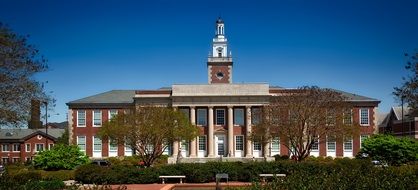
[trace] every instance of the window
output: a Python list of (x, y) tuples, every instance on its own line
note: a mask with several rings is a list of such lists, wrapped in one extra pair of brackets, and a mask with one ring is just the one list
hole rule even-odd
[(243, 151), (244, 149), (243, 145), (244, 139), (243, 141), (244, 137), (245, 136), (239, 135), (241, 136), (235, 136), (235, 144), (236, 142), (235, 146), (235, 150), (238, 150)]
[(109, 117), (108, 115), (110, 121), (110, 119), (111, 119), (118, 114), (117, 110), (113, 109), (111, 110), (109, 110), (109, 115), (108, 113)]
[(198, 150), (204, 150), (202, 151), (206, 150), (206, 136), (199, 136), (199, 145)]
[(272, 139), (271, 150), (276, 152), (280, 152), (280, 141), (279, 137), (275, 137)]
[(330, 126), (334, 126), (336, 122), (336, 114), (334, 109), (329, 109), (328, 111), (327, 109), (327, 114), (326, 125)]
[(93, 138), (93, 151), (101, 151), (102, 149), (102, 142), (100, 138), (95, 136)]
[(352, 151), (353, 146), (353, 142), (352, 137), (346, 137), (344, 140), (344, 151)]
[(101, 126), (102, 122), (102, 112), (99, 110), (94, 110), (93, 113), (93, 126)]
[(344, 113), (343, 123), (347, 125), (351, 125), (352, 123), (352, 111), (350, 108), (348, 111), (347, 109)]
[(216, 125), (225, 125), (225, 109), (216, 109)]
[(7, 164), (9, 162), (9, 158), (7, 157), (2, 157), (2, 162), (3, 164)]
[(31, 144), (26, 144), (26, 152), (31, 152)]
[(234, 124), (236, 125), (243, 126), (244, 124), (244, 109), (240, 108), (236, 108), (235, 110), (234, 108)]
[(45, 150), (44, 149), (44, 144), (36, 144), (36, 148), (35, 151), (37, 152)]
[(190, 112), (188, 108), (180, 108), (179, 111), (185, 114), (186, 118), (188, 118), (190, 121)]
[(9, 150), (9, 144), (2, 144), (2, 152), (8, 152)]
[(369, 110), (366, 108), (361, 108), (360, 111), (360, 125), (364, 126), (368, 126), (369, 124)]
[(13, 144), (13, 151), (15, 152), (19, 152), (20, 150), (20, 144)]
[(206, 126), (207, 124), (207, 110), (205, 109), (197, 109), (197, 125)]
[(84, 127), (86, 124), (86, 111), (84, 110), (78, 110), (77, 113), (77, 126), (82, 127)]
[(362, 145), (364, 141), (365, 140), (370, 136), (367, 135), (361, 135), (360, 138), (360, 148), (362, 148)]
[(84, 136), (77, 136), (77, 144), (81, 151), (86, 151), (86, 137)]
[(30, 162), (31, 161), (31, 157), (25, 157), (26, 162)]
[(118, 146), (116, 142), (116, 141), (109, 140), (109, 151), (117, 151), (118, 150)]
[(254, 125), (256, 125), (260, 123), (261, 115), (261, 109), (259, 108), (252, 108), (251, 119), (251, 123)]
[(312, 145), (311, 151), (317, 152), (318, 150), (319, 152), (319, 139), (317, 139), (319, 138), (315, 139), (313, 144)]
[(253, 146), (254, 146), (254, 150), (262, 151), (261, 150), (261, 146), (260, 142), (256, 141), (254, 141)]
[(48, 147), (50, 151), (54, 146), (54, 144), (53, 143), (49, 143), (49, 146)]
[(332, 152), (336, 150), (336, 142), (335, 137), (329, 136), (327, 138), (327, 151), (328, 151)]
[(13, 157), (13, 163), (17, 163), (20, 162), (20, 158), (18, 157)]

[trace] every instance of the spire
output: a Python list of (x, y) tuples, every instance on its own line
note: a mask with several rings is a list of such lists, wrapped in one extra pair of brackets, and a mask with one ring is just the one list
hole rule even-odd
[(215, 33), (217, 37), (218, 36), (223, 37), (225, 35), (224, 26), (224, 21), (220, 18), (222, 17), (218, 17), (218, 19), (216, 21), (216, 29)]

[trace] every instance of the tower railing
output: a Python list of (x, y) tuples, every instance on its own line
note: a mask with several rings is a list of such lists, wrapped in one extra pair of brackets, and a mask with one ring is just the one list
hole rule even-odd
[(208, 62), (232, 62), (232, 57), (208, 57)]

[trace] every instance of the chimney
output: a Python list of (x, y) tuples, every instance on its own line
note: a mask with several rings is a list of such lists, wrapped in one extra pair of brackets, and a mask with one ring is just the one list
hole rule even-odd
[(29, 125), (30, 130), (31, 129), (37, 129), (41, 128), (42, 124), (40, 120), (40, 100), (32, 99), (31, 102), (31, 117)]

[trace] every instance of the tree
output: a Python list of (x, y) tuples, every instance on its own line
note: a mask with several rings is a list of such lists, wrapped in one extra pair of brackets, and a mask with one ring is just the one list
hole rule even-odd
[(286, 90), (280, 95), (272, 97), (270, 104), (261, 108), (260, 118), (260, 122), (254, 126), (252, 136), (256, 141), (260, 141), (264, 144), (268, 143), (272, 138), (277, 137), (284, 138), (284, 144), (290, 151), (293, 156), (297, 161), (301, 161), (310, 155), (312, 147), (318, 142), (320, 138), (328, 136), (339, 140), (349, 137), (358, 132), (359, 126), (352, 122), (352, 117), (351, 106), (349, 102), (345, 100), (341, 94), (331, 89), (323, 89), (316, 87), (303, 87), (293, 90)]
[(412, 114), (418, 114), (418, 52), (417, 52), (413, 55), (405, 54), (405, 55), (408, 59), (408, 61), (405, 67), (405, 68), (411, 72), (412, 72), (412, 75), (405, 77), (403, 77), (403, 84), (399, 87), (395, 87), (394, 90), (393, 94), (399, 99), (405, 101), (412, 110)]
[(397, 165), (404, 164), (410, 162), (418, 161), (418, 143), (415, 139), (407, 137), (399, 138), (389, 135), (378, 134), (366, 139), (363, 143), (361, 151), (360, 150), (359, 155), (364, 155), (365, 152), (371, 159), (380, 161), (386, 163), (390, 165)]
[(0, 125), (17, 125), (28, 122), (31, 99), (45, 100), (49, 100), (43, 91), (42, 85), (33, 78), (33, 75), (39, 72), (45, 71), (47, 67), (45, 58), (39, 55), (39, 51), (33, 46), (28, 44), (26, 37), (15, 34), (11, 29), (0, 23), (0, 103)]
[(58, 138), (56, 144), (60, 144), (69, 145), (69, 132), (67, 127), (61, 137)]
[(113, 144), (125, 144), (131, 147), (134, 153), (138, 155), (143, 161), (145, 166), (151, 166), (157, 158), (161, 156), (165, 150), (172, 142), (182, 140), (190, 140), (197, 136), (197, 127), (191, 124), (185, 114), (172, 108), (149, 106), (142, 106), (133, 110), (132, 110), (127, 113), (121, 113), (114, 117), (109, 121), (104, 123), (99, 132), (99, 136), (103, 139), (109, 138)]
[(33, 161), (35, 167), (45, 170), (58, 170), (62, 169), (71, 170), (78, 166), (89, 162), (88, 157), (84, 153), (80, 151), (79, 147), (75, 145), (70, 146), (62, 144), (56, 144), (52, 149), (39, 152)]

